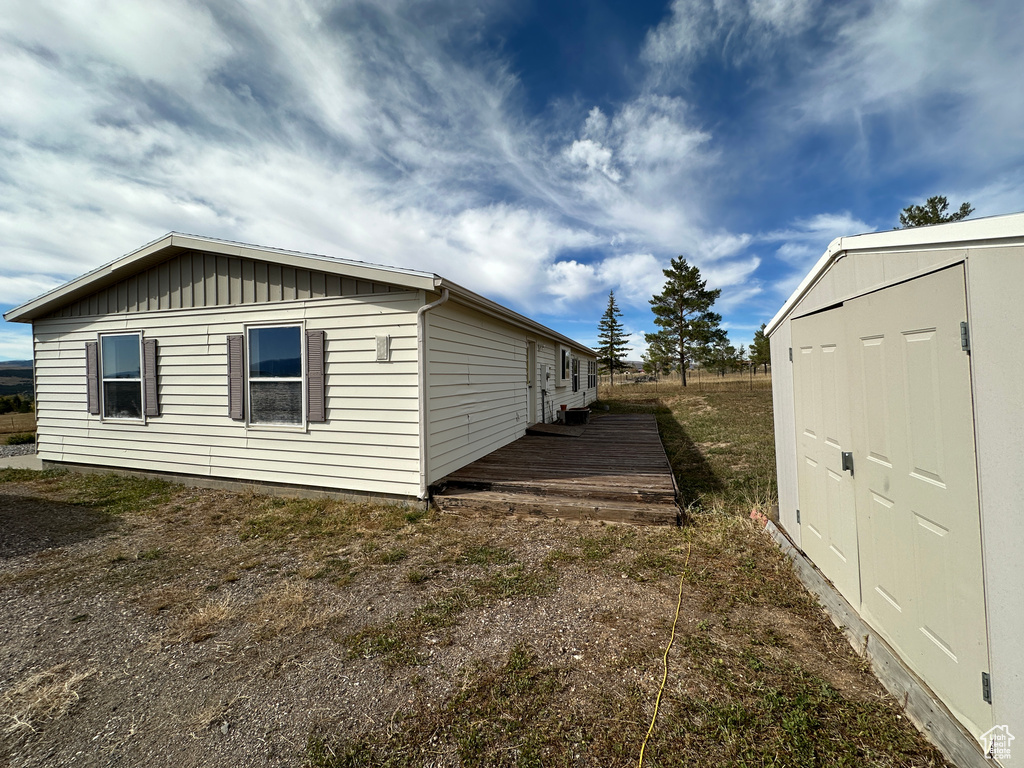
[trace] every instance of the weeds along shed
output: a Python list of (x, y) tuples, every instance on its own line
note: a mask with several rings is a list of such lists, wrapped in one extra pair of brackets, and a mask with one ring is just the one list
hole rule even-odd
[(771, 345), (781, 525), (793, 540), (976, 739), (998, 724), (1024, 738), (1024, 491), (1024, 357), (1019, 353), (1024, 329), (1024, 213), (1005, 216), (836, 239), (768, 326)]
[(530, 423), (551, 419), (559, 405), (584, 406), (596, 399), (596, 356), (587, 347), (439, 276), (422, 272), (172, 233), (5, 314), (6, 319), (32, 323), (39, 452), (45, 464), (127, 469), (219, 484), (244, 483), (409, 500), (426, 498), (429, 486), (455, 470), (524, 435)]

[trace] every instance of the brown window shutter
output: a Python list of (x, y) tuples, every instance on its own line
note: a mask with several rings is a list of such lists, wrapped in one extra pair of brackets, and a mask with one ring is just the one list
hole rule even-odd
[(157, 339), (144, 339), (143, 344), (143, 369), (144, 411), (146, 417), (156, 417), (160, 416), (158, 396), (157, 363)]
[(98, 342), (86, 342), (85, 346), (86, 350), (87, 405), (88, 413), (96, 415), (100, 414), (100, 401), (99, 392), (100, 388), (98, 352)]
[(231, 419), (238, 420), (244, 420), (244, 384), (245, 380), (244, 359), (244, 335), (229, 335), (227, 339), (228, 347), (228, 373), (229, 413)]
[(325, 369), (324, 361), (325, 355), (325, 332), (321, 330), (310, 330), (306, 332), (307, 358), (307, 371), (306, 375), (307, 389), (307, 421), (312, 422), (326, 422), (326, 412)]

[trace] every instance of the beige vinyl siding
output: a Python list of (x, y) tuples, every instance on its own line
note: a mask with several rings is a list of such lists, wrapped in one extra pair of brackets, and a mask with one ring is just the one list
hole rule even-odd
[[(136, 313), (93, 318), (51, 318), (35, 322), (36, 371), (38, 386), (39, 455), (45, 460), (59, 461), (242, 480), (309, 485), (359, 492), (415, 496), (419, 489), (416, 339), (416, 312), (423, 298), (419, 292), (390, 292), (368, 296), (282, 301), (272, 307), (211, 307)], [(326, 335), (327, 422), (308, 424), (306, 429), (251, 427), (228, 418), (227, 335), (242, 333), (246, 323), (304, 323), (305, 329), (323, 329)], [(86, 413), (85, 342), (96, 340), (98, 332), (137, 331), (158, 341), (160, 416), (149, 418), (144, 424), (104, 420)], [(376, 334), (391, 335), (391, 361), (376, 362)]]
[(202, 252), (187, 252), (176, 256), (61, 308), (54, 316), (77, 317), (220, 306), (377, 294), (404, 290), (399, 287), (245, 258)]
[[(544, 366), (550, 366), (553, 376), (557, 377), (557, 342), (525, 331), (452, 301), (427, 313), (427, 381), (428, 483), (432, 482), (524, 435), (528, 424), (527, 353), (529, 340), (537, 343), (538, 384), (533, 389), (536, 400), (536, 413), (541, 414), (541, 387)], [(548, 397), (549, 422), (554, 398), (572, 407), (582, 406), (596, 399), (596, 389), (586, 390), (585, 358), (581, 358), (581, 389), (573, 394), (569, 383)]]
[(526, 334), (518, 329), (451, 301), (427, 313), (428, 482), (434, 482), (457, 469), (525, 434), (527, 414), (526, 385)]

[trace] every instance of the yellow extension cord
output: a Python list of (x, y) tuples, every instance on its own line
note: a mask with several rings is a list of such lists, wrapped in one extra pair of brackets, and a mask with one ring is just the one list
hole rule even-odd
[(639, 757), (638, 768), (642, 768), (643, 764), (645, 748), (653, 731), (659, 710), (660, 703), (667, 680), (668, 668), (668, 655), (674, 641), (675, 632), (681, 606), (682, 591), (686, 568), (690, 557), (690, 544), (688, 544), (686, 561), (680, 579), (676, 609), (671, 631), (670, 638), (663, 657), (663, 678), (657, 696), (651, 723), (642, 744)]

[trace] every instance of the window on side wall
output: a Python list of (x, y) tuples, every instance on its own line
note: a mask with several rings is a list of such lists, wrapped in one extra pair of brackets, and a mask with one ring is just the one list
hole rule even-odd
[(569, 381), (571, 377), (571, 362), (572, 358), (571, 351), (566, 348), (560, 348), (560, 378), (563, 384)]
[(249, 423), (258, 424), (299, 425), (304, 424), (302, 330), (297, 324), (289, 326), (251, 327), (247, 330), (247, 339)]
[(124, 419), (143, 420), (143, 383), (141, 345), (141, 333), (128, 334), (104, 335), (100, 337), (100, 358), (102, 413), (103, 417), (109, 419)]

